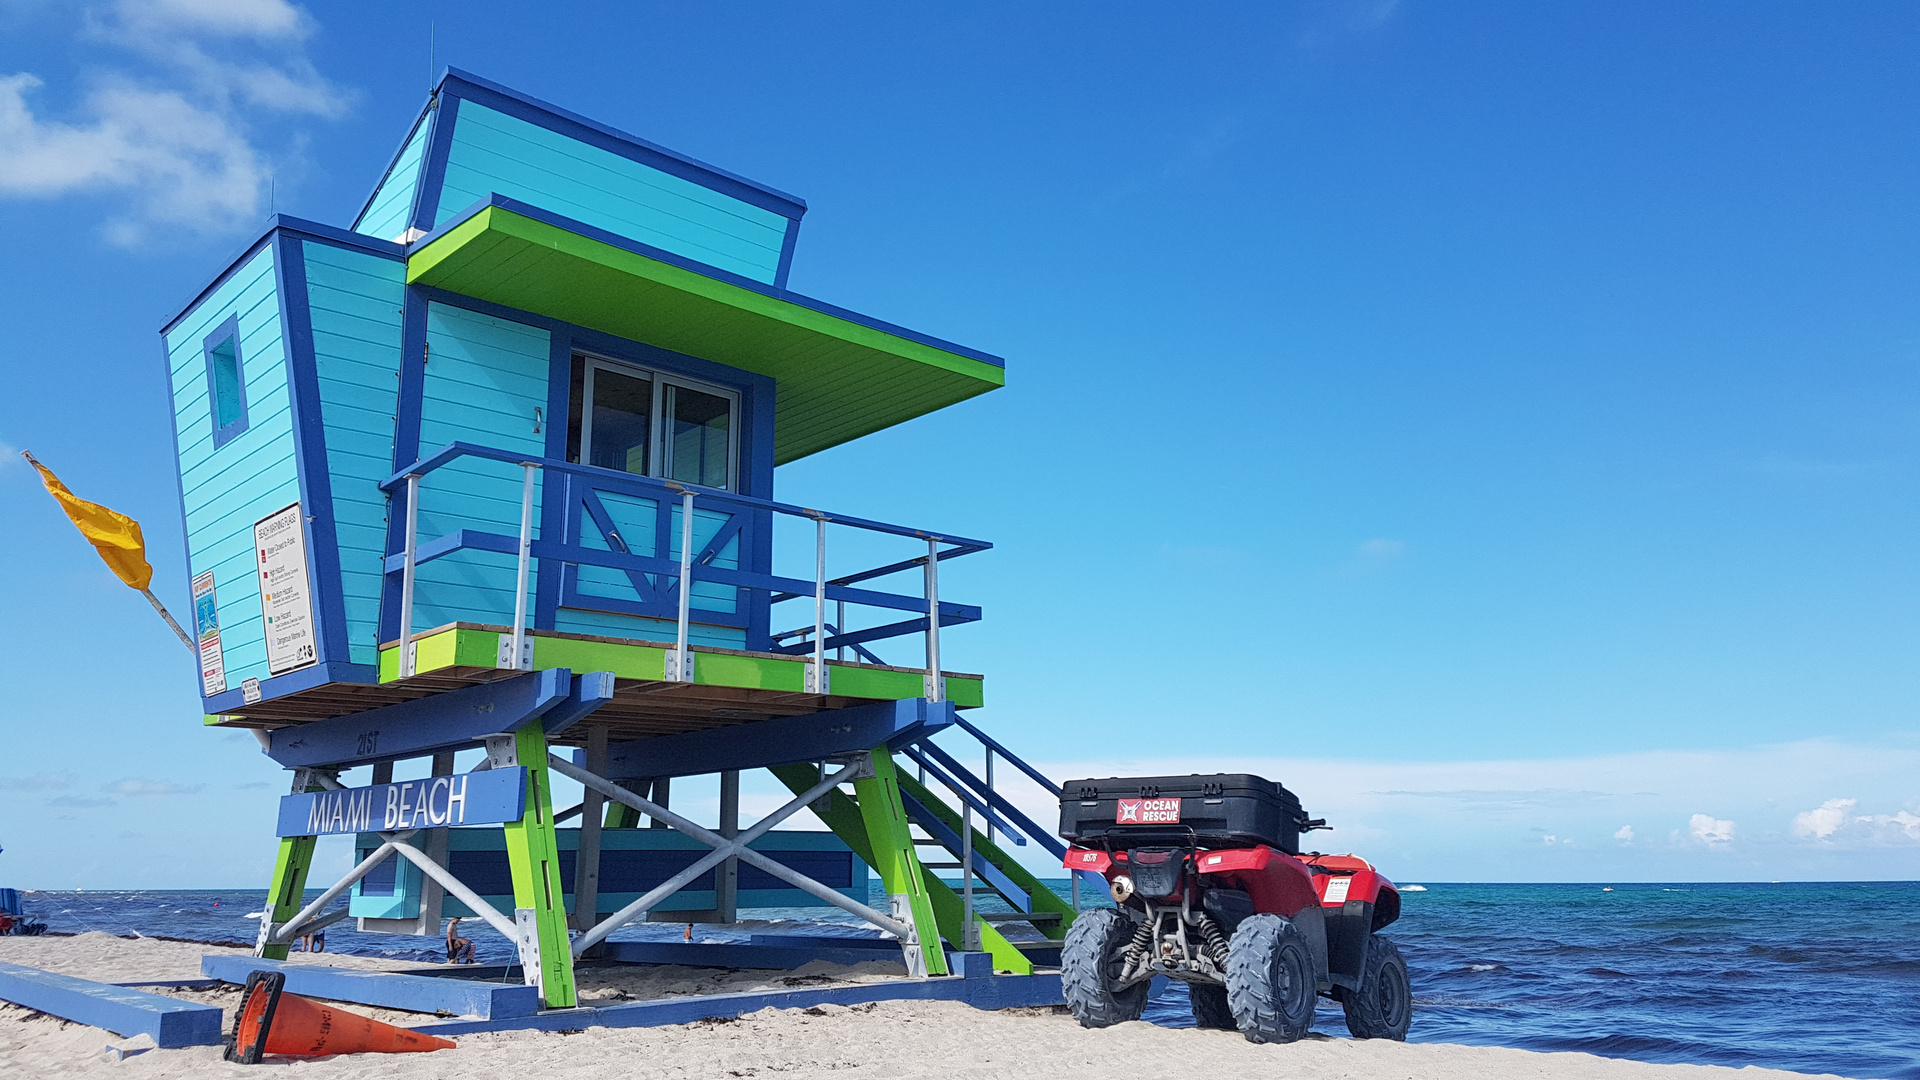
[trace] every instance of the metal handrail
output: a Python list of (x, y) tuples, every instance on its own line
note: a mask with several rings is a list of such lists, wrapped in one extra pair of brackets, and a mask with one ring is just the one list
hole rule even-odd
[[(718, 489), (542, 457), (534, 457), (472, 443), (453, 442), (417, 460), (377, 485), (387, 492), (404, 486), (407, 500), (403, 551), (386, 559), (385, 571), (402, 573), (400, 608), (401, 676), (411, 676), (416, 670), (412, 643), (414, 595), (419, 564), (466, 548), (512, 551), (516, 557), (516, 590), (513, 634), (503, 644), (500, 667), (526, 667), (526, 594), (533, 557), (654, 574), (677, 573), (676, 641), (665, 672), (669, 681), (693, 681), (689, 634), (692, 582), (697, 578), (740, 588), (767, 590), (772, 604), (809, 595), (816, 601), (809, 681), (813, 693), (827, 693), (826, 649), (858, 648), (862, 642), (917, 632), (926, 633), (926, 696), (935, 702), (945, 699), (939, 636), (942, 624), (978, 620), (978, 608), (939, 601), (938, 562), (991, 548), (987, 542), (762, 499)], [(533, 539), (532, 509), (535, 473), (542, 469), (583, 478), (596, 489), (656, 498), (678, 496), (681, 506), (681, 551), (677, 566), (663, 559), (620, 550), (597, 551), (576, 544)], [(808, 590), (800, 580), (767, 573), (710, 566), (694, 558), (692, 538), (695, 497), (737, 511), (754, 511), (808, 518), (816, 523), (815, 577)], [(463, 457), (518, 465), (524, 470), (519, 536), (514, 539), (480, 530), (460, 529), (437, 539), (424, 554), (418, 536), (418, 509), (421, 478)], [(928, 555), (831, 579), (826, 576), (825, 531), (828, 523), (926, 541)], [(927, 617), (826, 637), (825, 602), (831, 597), (844, 609), (846, 602), (906, 610), (923, 601)], [(854, 584), (915, 567), (925, 568), (922, 598), (850, 587)]]

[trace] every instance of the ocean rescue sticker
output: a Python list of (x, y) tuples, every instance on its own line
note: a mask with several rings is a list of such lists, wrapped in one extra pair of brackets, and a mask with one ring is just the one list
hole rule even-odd
[(1178, 798), (1156, 798), (1152, 799), (1117, 799), (1115, 824), (1171, 824), (1180, 822), (1182, 800)]

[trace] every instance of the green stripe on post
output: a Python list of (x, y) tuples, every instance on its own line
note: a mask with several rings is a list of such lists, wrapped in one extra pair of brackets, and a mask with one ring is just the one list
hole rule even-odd
[(543, 728), (535, 722), (515, 734), (516, 754), (527, 772), (527, 802), (522, 819), (503, 826), (514, 891), (515, 908), (533, 910), (540, 955), (540, 987), (544, 1005), (553, 1008), (575, 1006), (577, 998), (557, 840), (552, 817), (547, 741)]

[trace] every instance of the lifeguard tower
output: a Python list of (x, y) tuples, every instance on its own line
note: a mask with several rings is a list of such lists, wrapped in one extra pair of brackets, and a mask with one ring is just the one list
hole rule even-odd
[[(775, 467), (1003, 386), (1001, 359), (788, 291), (786, 284), (805, 206), (799, 199), (463, 72), (448, 71), (350, 229), (281, 216), (163, 328), (207, 724), (251, 729), (292, 777), (257, 955), (276, 960), (345, 893), (363, 930), (438, 935), (443, 916), (475, 915), (510, 938), (544, 1009), (575, 1006), (575, 958), (648, 959), (643, 943), (606, 941), (634, 919), (731, 921), (742, 904), (835, 904), (883, 930), (915, 976), (947, 975), (950, 952), (990, 955), (993, 970), (1030, 975), (1076, 909), (1021, 868), (1001, 844), (1060, 845), (993, 786), (996, 759), (1044, 779), (960, 715), (984, 702), (982, 676), (941, 670), (942, 629), (980, 619), (979, 608), (940, 596), (941, 563), (990, 547), (966, 536), (781, 503), (774, 496)], [(311, 904), (303, 901), (316, 836), (356, 835), (358, 865)], [(768, 767), (795, 797), (751, 828), (738, 823), (739, 771)], [(719, 778), (720, 827), (709, 830), (672, 811), (672, 782), (699, 775)], [(899, 557), (854, 571), (832, 563), (832, 537), (850, 530), (899, 545)], [(812, 541), (810, 577), (774, 573), (774, 523), (797, 518)], [(930, 739), (941, 731), (979, 740), (987, 765), (978, 775)], [(555, 813), (553, 775), (584, 785), (583, 803)], [(976, 883), (1013, 907), (993, 920), (972, 909)], [(809, 806), (833, 833), (774, 831)], [(393, 783), (394, 761), (430, 758), (430, 777)], [(373, 785), (343, 788), (341, 770), (372, 764)], [(865, 866), (879, 874), (889, 904), (869, 907)], [(485, 749), (479, 768), (455, 775), (455, 751)], [(1000, 931), (1010, 919), (1035, 929), (1022, 944)], [(906, 645), (908, 664), (883, 663), (877, 651)], [(960, 870), (958, 891), (935, 872)]]

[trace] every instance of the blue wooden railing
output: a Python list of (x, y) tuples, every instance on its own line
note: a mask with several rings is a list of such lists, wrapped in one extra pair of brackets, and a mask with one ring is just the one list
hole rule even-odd
[[(400, 576), (400, 641), (410, 641), (418, 566), (460, 551), (487, 551), (516, 556), (517, 586), (510, 658), (521, 658), (527, 625), (526, 598), (533, 561), (560, 572), (556, 605), (675, 620), (676, 652), (669, 659), (669, 678), (691, 679), (691, 670), (674, 667), (687, 652), (689, 622), (746, 628), (753, 593), (765, 594), (769, 605), (806, 598), (814, 599), (813, 625), (767, 636), (772, 651), (813, 656), (810, 687), (830, 651), (850, 649), (863, 659), (879, 662), (866, 644), (907, 635), (925, 635), (929, 697), (945, 698), (939, 679), (939, 628), (979, 620), (980, 608), (938, 599), (938, 566), (941, 561), (991, 548), (988, 542), (757, 498), (721, 490), (456, 441), (424, 457), (380, 483), (406, 516), (403, 550), (386, 557), (385, 573)], [(499, 462), (523, 469), (520, 533), (518, 537), (479, 528), (459, 528), (426, 540), (417, 535), (421, 483), (435, 471), (463, 458)], [(926, 555), (831, 578), (826, 575), (825, 541), (828, 524), (922, 541)], [(816, 573), (813, 580), (772, 574), (768, 531), (776, 513), (816, 523)], [(654, 503), (653, 542), (649, 551), (636, 551), (605, 506), (606, 494)], [(582, 592), (581, 567), (607, 568), (632, 585), (638, 600)], [(561, 527), (557, 536), (536, 535), (533, 508), (536, 473), (546, 473), (545, 498), (560, 498), (565, 511), (542, 516)], [(916, 617), (858, 629), (846, 629), (846, 605), (915, 613)], [(895, 593), (858, 585), (918, 567), (924, 572), (923, 595)], [(698, 547), (693, 542), (696, 511), (724, 517)], [(552, 614), (536, 613), (535, 629), (552, 629)], [(403, 649), (402, 674), (411, 674), (410, 650)], [(587, 544), (590, 527), (604, 548)], [(727, 550), (736, 566), (717, 565)], [(837, 606), (835, 619), (826, 618), (829, 601)], [(677, 502), (679, 543), (674, 543)]]

